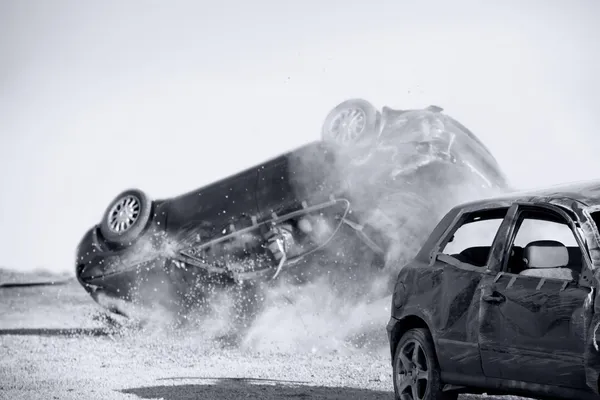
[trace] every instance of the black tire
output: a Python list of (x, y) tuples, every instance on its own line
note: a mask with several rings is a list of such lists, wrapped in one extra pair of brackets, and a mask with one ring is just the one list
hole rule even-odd
[[(330, 112), (325, 119), (322, 128), (322, 141), (342, 146), (354, 145), (372, 141), (379, 133), (380, 123), (380, 113), (372, 104), (365, 100), (361, 99), (351, 99), (341, 103), (332, 110)], [(340, 124), (344, 117), (350, 126), (346, 128), (341, 127)]]
[[(109, 205), (105, 211), (100, 226), (101, 233), (106, 240), (114, 244), (123, 245), (130, 245), (138, 238), (147, 227), (151, 217), (151, 211), (152, 205), (151, 201), (143, 191), (136, 189), (129, 189), (118, 195)], [(129, 223), (119, 223), (118, 216), (120, 212), (126, 213), (130, 211)], [(123, 219), (127, 216), (123, 214)]]
[[(442, 390), (444, 385), (441, 380), (439, 363), (438, 362), (432, 338), (427, 329), (421, 328), (413, 328), (404, 333), (399, 342), (394, 355), (393, 366), (393, 381), (394, 385), (395, 399), (400, 400), (457, 400), (459, 394), (455, 392), (443, 392)], [(414, 358), (415, 350), (415, 344), (418, 344), (416, 363)], [(413, 367), (406, 368), (404, 363), (410, 363)], [(419, 379), (418, 373), (422, 374), (423, 379)], [(414, 393), (413, 389), (417, 390), (416, 397)], [(410, 353), (411, 357), (409, 358), (406, 353)], [(401, 358), (401, 354), (405, 356)], [(416, 364), (417, 368), (413, 368)]]

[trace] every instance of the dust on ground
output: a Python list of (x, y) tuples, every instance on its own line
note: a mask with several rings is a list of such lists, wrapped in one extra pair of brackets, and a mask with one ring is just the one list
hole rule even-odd
[[(368, 346), (360, 348), (343, 348), (300, 346), (265, 346), (240, 345), (223, 338), (207, 337), (195, 329), (174, 329), (128, 326), (113, 328), (105, 314), (75, 281), (60, 285), (0, 289), (0, 399), (7, 399), (182, 399), (295, 399), (299, 398), (360, 400), (393, 399), (390, 357), (385, 346)], [(461, 395), (460, 400), (486, 399), (491, 400), (510, 399), (505, 397)], [(289, 331), (289, 338), (301, 338), (300, 333)], [(253, 332), (254, 335), (269, 335), (265, 332)], [(273, 325), (274, 330), (285, 329), (280, 326)], [(289, 329), (297, 330), (298, 326), (291, 324)], [(381, 331), (386, 328), (383, 320)]]

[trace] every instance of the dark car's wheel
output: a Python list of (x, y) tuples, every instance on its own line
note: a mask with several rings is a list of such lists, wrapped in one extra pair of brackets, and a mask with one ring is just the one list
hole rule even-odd
[(440, 377), (440, 370), (431, 336), (427, 330), (422, 328), (409, 329), (402, 337), (396, 349), (393, 362), (393, 371), (395, 398), (399, 400), (457, 400), (458, 393), (442, 392), (443, 384)]
[(341, 103), (332, 110), (325, 119), (322, 129), (322, 140), (326, 142), (333, 143), (337, 145), (353, 145), (371, 139), (377, 135), (379, 131), (380, 113), (372, 104), (365, 100), (361, 99), (351, 99)]
[(110, 242), (121, 245), (128, 245), (135, 241), (147, 226), (150, 219), (151, 211), (151, 201), (143, 191), (136, 189), (131, 189), (123, 192), (114, 199), (107, 208), (102, 218), (100, 226), (100, 230), (104, 238)]

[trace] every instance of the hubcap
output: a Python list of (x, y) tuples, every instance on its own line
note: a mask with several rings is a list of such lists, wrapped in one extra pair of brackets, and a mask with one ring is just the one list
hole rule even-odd
[(140, 201), (136, 196), (128, 195), (119, 200), (111, 209), (108, 215), (108, 225), (110, 230), (116, 233), (123, 233), (130, 229), (135, 223), (139, 217), (141, 208)]
[(366, 114), (361, 108), (349, 108), (338, 113), (331, 123), (330, 126), (330, 132), (335, 140), (341, 143), (346, 143), (355, 141), (365, 129), (366, 125)]
[(401, 400), (424, 400), (427, 391), (429, 380), (429, 362), (421, 345), (415, 340), (410, 340), (404, 344), (400, 352), (396, 361), (397, 373), (395, 377), (398, 394)]

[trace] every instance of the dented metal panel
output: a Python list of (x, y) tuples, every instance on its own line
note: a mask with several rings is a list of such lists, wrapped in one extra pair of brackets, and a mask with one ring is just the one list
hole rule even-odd
[(487, 278), (483, 280), (481, 290), (481, 310), (479, 322), (479, 341), (484, 372), (490, 377), (572, 387), (585, 387), (585, 377), (583, 363), (584, 341), (585, 335), (584, 302), (591, 289), (578, 287), (572, 283), (563, 291), (564, 282), (554, 279), (545, 279), (543, 285), (539, 285), (544, 278), (505, 274), (496, 281)]

